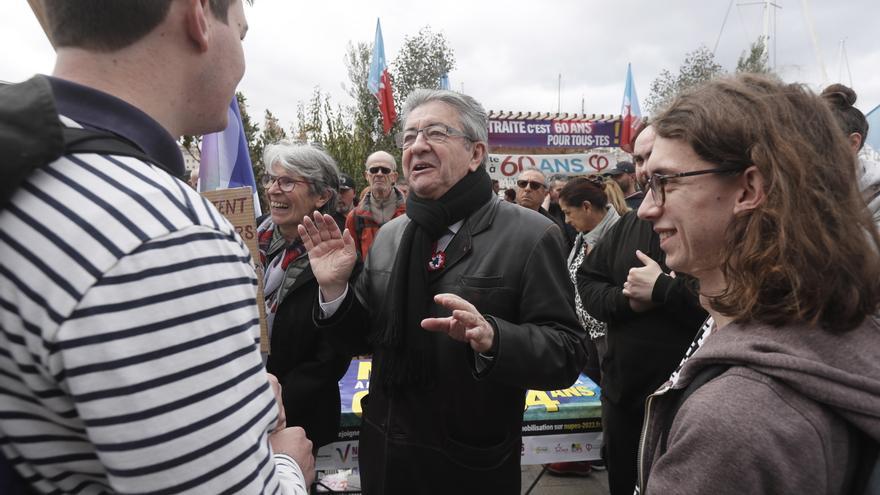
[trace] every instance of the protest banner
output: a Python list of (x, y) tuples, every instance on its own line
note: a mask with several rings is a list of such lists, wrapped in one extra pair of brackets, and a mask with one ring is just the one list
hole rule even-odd
[(487, 166), (487, 171), (492, 179), (497, 179), (502, 189), (514, 187), (516, 179), (523, 170), (532, 168), (540, 170), (548, 177), (555, 175), (561, 175), (569, 177), (594, 174), (602, 174), (612, 169), (618, 161), (629, 160), (628, 155), (616, 148), (605, 148), (582, 153), (544, 155), (536, 154), (490, 154)]
[[(521, 456), (521, 464), (536, 464), (598, 459), (602, 438), (600, 388), (585, 375), (581, 374), (577, 381), (566, 389), (551, 391), (529, 390), (526, 395), (523, 417)], [(316, 456), (316, 467), (320, 470), (358, 467), (359, 451), (358, 439), (362, 413), (361, 401), (368, 394), (372, 363), (367, 359), (355, 359), (339, 383), (341, 404), (340, 428), (337, 441), (322, 447)]]
[(582, 149), (619, 146), (621, 123), (619, 118), (607, 119), (539, 119), (499, 118), (491, 114), (488, 123), (489, 148), (535, 148)]
[(219, 189), (201, 192), (201, 195), (213, 204), (217, 210), (229, 220), (250, 251), (258, 281), (257, 296), (260, 324), (260, 351), (265, 354), (270, 352), (262, 282), (263, 268), (259, 262), (260, 258), (255, 221), (254, 202), (254, 196), (250, 187), (240, 187), (228, 189)]

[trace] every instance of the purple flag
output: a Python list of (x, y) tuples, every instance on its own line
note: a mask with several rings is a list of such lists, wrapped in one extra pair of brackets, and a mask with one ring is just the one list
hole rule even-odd
[(254, 208), (257, 215), (261, 214), (259, 199), (246, 139), (236, 97), (233, 98), (229, 108), (228, 124), (225, 130), (203, 136), (202, 141), (198, 188), (200, 192), (247, 186), (251, 188), (254, 194)]

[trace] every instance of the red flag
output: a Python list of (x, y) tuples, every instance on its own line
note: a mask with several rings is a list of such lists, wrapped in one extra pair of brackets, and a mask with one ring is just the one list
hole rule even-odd
[(631, 64), (628, 63), (626, 83), (621, 112), (622, 118), (622, 122), (620, 138), (620, 147), (625, 151), (632, 152), (635, 130), (641, 122), (641, 113), (632, 75)]
[(387, 69), (384, 52), (384, 45), (382, 36), (380, 23), (377, 18), (377, 25), (369, 76), (368, 81), (368, 87), (373, 95), (377, 97), (380, 112), (383, 118), (383, 129), (386, 134), (390, 131), (397, 117), (394, 102), (390, 76)]

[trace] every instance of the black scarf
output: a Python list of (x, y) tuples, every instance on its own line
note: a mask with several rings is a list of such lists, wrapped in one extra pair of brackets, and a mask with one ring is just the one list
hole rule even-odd
[(378, 330), (373, 342), (384, 351), (383, 359), (375, 371), (381, 378), (384, 391), (390, 395), (402, 391), (409, 385), (430, 389), (435, 383), (435, 365), (429, 332), (421, 327), (421, 320), (426, 317), (433, 298), (427, 287), (427, 264), (432, 252), (432, 244), (446, 233), (447, 227), (465, 218), (485, 204), (492, 196), (491, 180), (485, 169), (481, 167), (468, 174), (437, 200), (430, 200), (419, 197), (411, 190), (407, 200), (406, 214), (411, 220), (404, 230), (391, 275), (388, 325)]

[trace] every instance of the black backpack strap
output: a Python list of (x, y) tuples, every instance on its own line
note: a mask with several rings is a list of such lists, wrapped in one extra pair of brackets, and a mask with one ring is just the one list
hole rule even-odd
[(661, 421), (661, 428), (659, 444), (660, 454), (665, 453), (667, 449), (667, 443), (670, 430), (673, 422), (677, 413), (685, 401), (698, 389), (703, 385), (725, 372), (731, 366), (726, 364), (718, 364), (703, 368), (699, 372), (684, 389), (676, 391), (677, 393), (671, 406), (664, 415)]
[(36, 76), (26, 82), (17, 84), (0, 84), (0, 209), (4, 208), (8, 202), (21, 185), (33, 171), (53, 161), (63, 154), (62, 124), (59, 120), (50, 85), (46, 77)]
[(84, 153), (93, 153), (105, 155), (128, 156), (133, 157), (145, 162), (154, 164), (170, 174), (175, 175), (168, 168), (148, 155), (136, 144), (118, 135), (104, 131), (93, 129), (84, 128), (64, 127), (63, 132), (65, 154)]

